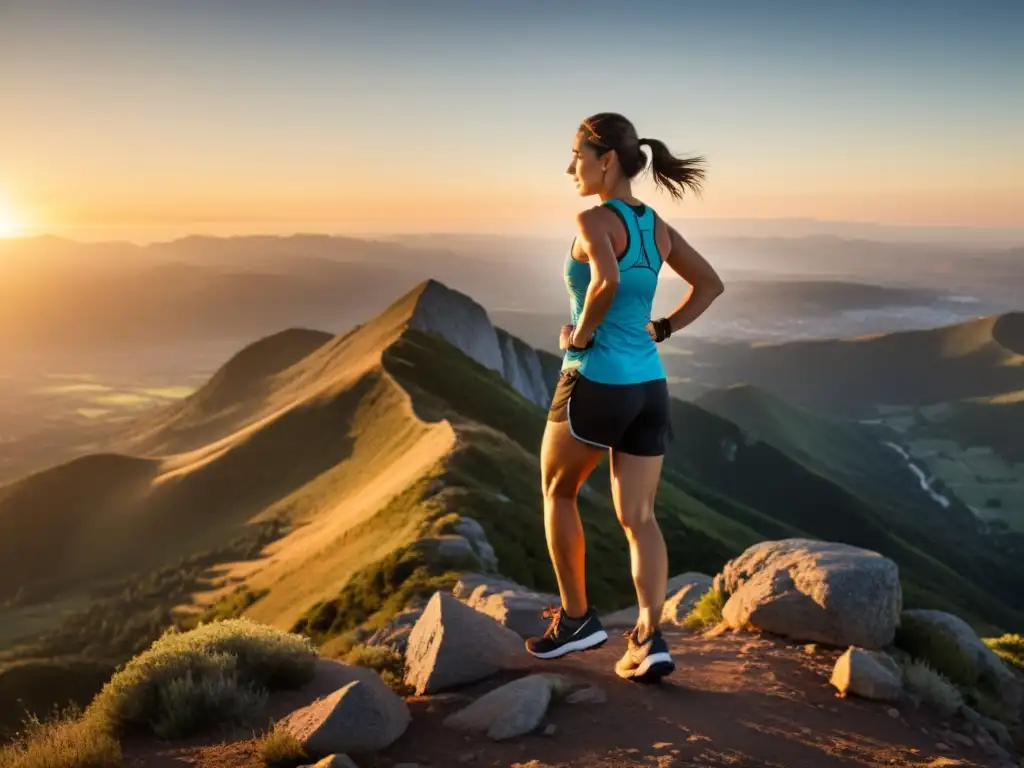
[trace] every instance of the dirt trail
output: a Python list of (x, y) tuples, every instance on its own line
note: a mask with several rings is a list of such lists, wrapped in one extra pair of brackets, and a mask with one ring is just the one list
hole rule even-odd
[[(446, 766), (545, 768), (636, 766), (699, 766), (703, 768), (848, 768), (852, 766), (988, 766), (997, 764), (976, 748), (938, 747), (947, 729), (937, 717), (903, 704), (896, 715), (888, 705), (851, 698), (840, 700), (828, 682), (838, 651), (805, 652), (803, 647), (748, 635), (725, 635), (711, 640), (672, 632), (666, 634), (677, 662), (677, 672), (658, 686), (643, 686), (619, 680), (611, 669), (626, 640), (615, 635), (603, 649), (557, 661), (537, 664), (538, 671), (560, 672), (603, 689), (609, 700), (598, 704), (553, 703), (541, 728), (531, 735), (499, 744), (477, 736), (468, 737), (441, 726), (445, 716), (465, 703), (455, 699), (410, 698), (413, 723), (397, 744), (377, 755), (352, 755), (360, 768), (391, 768), (400, 763), (416, 763), (422, 768)], [(255, 768), (261, 765), (249, 742), (195, 747), (127, 749), (125, 765), (137, 768), (179, 768), (183, 765), (203, 765), (218, 768)], [(504, 681), (497, 677), (459, 692), (475, 697)], [(553, 735), (543, 735), (546, 725), (555, 728)]]

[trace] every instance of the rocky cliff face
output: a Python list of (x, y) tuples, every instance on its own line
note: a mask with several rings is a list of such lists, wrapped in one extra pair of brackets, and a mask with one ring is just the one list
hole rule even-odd
[(547, 407), (558, 376), (561, 361), (551, 354), (537, 350), (516, 337), (493, 325), (485, 309), (471, 298), (431, 279), (422, 285), (409, 321), (409, 327), (439, 336), (482, 365), (501, 374), (512, 387), (529, 400), (542, 407)]

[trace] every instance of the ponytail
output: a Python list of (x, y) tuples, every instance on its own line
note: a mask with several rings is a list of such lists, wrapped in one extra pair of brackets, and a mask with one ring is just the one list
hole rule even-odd
[(656, 184), (667, 190), (672, 197), (678, 200), (682, 198), (684, 188), (689, 187), (691, 191), (699, 196), (702, 190), (702, 184), (705, 178), (704, 161), (703, 157), (688, 157), (680, 158), (673, 155), (664, 143), (656, 139), (641, 138), (638, 142), (638, 146), (648, 146), (651, 151), (651, 171)]

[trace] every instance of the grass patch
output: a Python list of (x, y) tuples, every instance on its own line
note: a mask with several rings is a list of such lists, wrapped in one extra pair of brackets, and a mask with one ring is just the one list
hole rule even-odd
[(974, 689), (979, 681), (979, 670), (967, 655), (962, 652), (954, 639), (928, 622), (915, 616), (904, 613), (901, 617), (900, 625), (897, 629), (894, 644), (906, 651), (914, 658), (927, 662), (932, 668), (963, 689)]
[(1010, 666), (1021, 672), (1024, 672), (1024, 637), (1018, 634), (1006, 634), (1000, 637), (983, 639), (985, 643)]
[(307, 636), (319, 645), (360, 625), (377, 629), (398, 612), (414, 597), (426, 598), (438, 590), (451, 591), (461, 573), (448, 569), (448, 565), (431, 560), (425, 552), (413, 544), (396, 550), (381, 560), (358, 571), (348, 580), (337, 598), (317, 604), (296, 622), (291, 631)]
[(903, 673), (907, 689), (921, 698), (923, 702), (943, 716), (948, 717), (955, 713), (963, 703), (963, 698), (959, 689), (946, 677), (932, 668), (925, 660), (913, 660), (904, 667)]
[(85, 720), (104, 732), (119, 734), (131, 729), (151, 731), (161, 737), (181, 738), (208, 727), (226, 724), (251, 725), (259, 720), (268, 690), (297, 687), (312, 678), (316, 652), (307, 639), (239, 618), (202, 626), (188, 632), (170, 631), (113, 677), (86, 711)]
[(365, 667), (377, 671), (383, 681), (400, 696), (408, 696), (414, 693), (414, 689), (404, 683), (405, 664), (403, 655), (390, 648), (381, 646), (354, 645), (342, 658), (345, 663)]
[(719, 624), (723, 619), (723, 611), (726, 600), (721, 592), (712, 586), (698, 601), (684, 620), (683, 625), (686, 630), (699, 631)]
[(30, 717), (23, 731), (19, 732), (11, 744), (0, 748), (0, 768), (119, 768), (122, 764), (122, 753), (119, 743), (111, 734), (89, 725), (80, 718), (78, 708), (71, 708), (49, 720)]
[(38, 717), (49, 716), (52, 710), (87, 706), (115, 672), (116, 666), (113, 662), (72, 657), (73, 658), (27, 659), (0, 666), (0, 742), (23, 725), (25, 721), (36, 722)]
[(256, 753), (268, 768), (291, 768), (310, 762), (301, 745), (296, 737), (282, 730), (272, 729), (259, 739), (256, 743)]

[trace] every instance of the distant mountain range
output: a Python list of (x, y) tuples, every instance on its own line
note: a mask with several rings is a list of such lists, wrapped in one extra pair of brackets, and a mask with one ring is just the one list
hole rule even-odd
[[(113, 665), (144, 646), (162, 627), (210, 612), (247, 615), (279, 626), (313, 632), (319, 642), (395, 612), (410, 598), (490, 561), (456, 533), (467, 517), (482, 525), (501, 573), (527, 586), (556, 592), (544, 538), (538, 455), (547, 402), (560, 361), (496, 327), (479, 302), (434, 280), (416, 285), (357, 327), (340, 334), (300, 328), (282, 329), (238, 351), (193, 395), (137, 418), (97, 452), (0, 485), (0, 606), (0, 665), (58, 658)], [(670, 552), (670, 571), (716, 571), (729, 558), (765, 537), (809, 536), (867, 546), (894, 558), (900, 565), (908, 605), (950, 608), (990, 633), (1024, 630), (1024, 543), (1019, 535), (987, 525), (946, 483), (924, 488), (900, 456), (862, 426), (836, 424), (747, 387), (691, 401), (673, 400), (674, 432), (656, 508)], [(633, 601), (627, 549), (611, 507), (607, 471), (602, 465), (588, 484), (579, 502), (588, 538), (591, 599), (605, 611)], [(985, 349), (1015, 337), (1015, 321), (978, 326), (961, 352), (970, 356), (975, 376), (986, 364), (999, 373), (1010, 353)]]
[(694, 390), (727, 386), (737, 383), (752, 384), (771, 391), (788, 401), (827, 413), (864, 418), (876, 415), (877, 405), (909, 406), (972, 398), (991, 398), (1024, 389), (1024, 312), (1012, 312), (939, 328), (845, 339), (830, 339), (782, 343), (742, 343), (695, 346), (692, 354), (669, 357), (673, 375), (690, 379)]
[[(567, 303), (561, 273), (567, 242), (503, 238), (414, 239), (398, 242), (317, 235), (285, 237), (192, 237), (143, 247), (125, 243), (78, 243), (53, 237), (0, 241), (0, 365), (11, 369), (27, 359), (60, 360), (60, 356), (95, 357), (104, 351), (228, 340), (238, 346), (287, 326), (315, 327), (337, 334), (383, 310), (395, 296), (432, 277), (473, 297), (492, 312), (550, 313), (565, 318)], [(976, 249), (809, 238), (786, 240), (718, 240), (708, 246), (707, 255), (727, 275), (729, 288), (714, 313), (693, 330), (699, 335), (795, 339), (830, 321), (826, 335), (938, 325), (1014, 308), (1013, 281), (1021, 279), (1022, 252), (998, 248)], [(656, 311), (665, 313), (681, 299), (686, 285), (669, 275), (658, 294)]]

